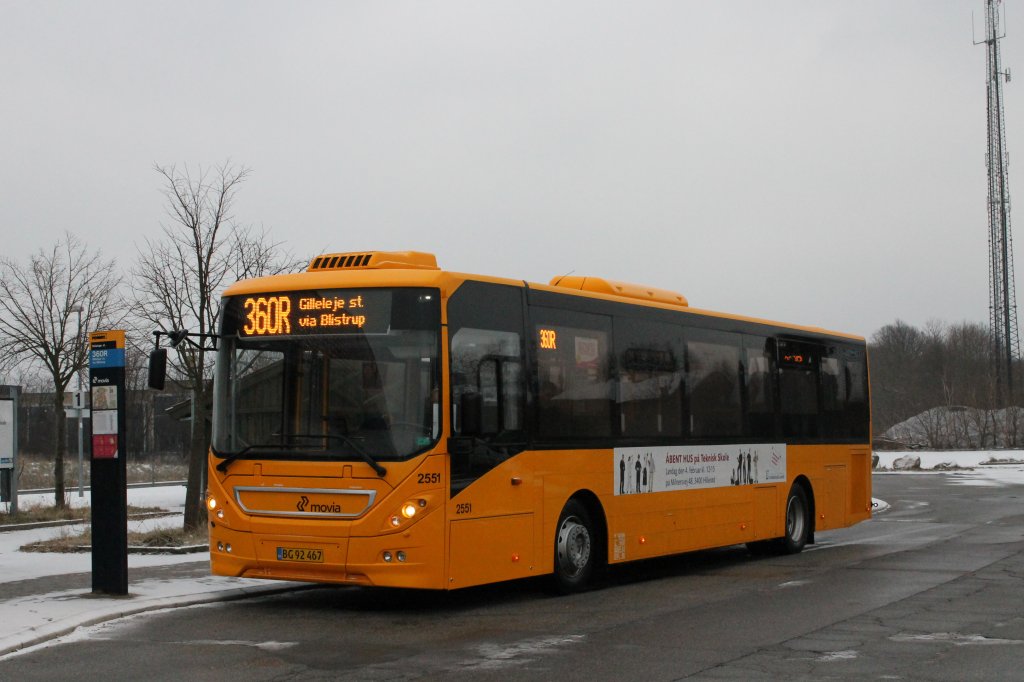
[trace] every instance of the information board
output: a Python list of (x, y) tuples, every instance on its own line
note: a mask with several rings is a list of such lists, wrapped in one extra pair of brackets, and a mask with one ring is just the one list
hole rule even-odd
[(14, 425), (15, 418), (14, 407), (14, 401), (11, 399), (0, 399), (0, 469), (11, 469), (14, 465), (14, 444), (15, 440)]
[(123, 429), (124, 407), (124, 389), (125, 339), (123, 331), (91, 332), (89, 358), (92, 413), (92, 459), (117, 458)]

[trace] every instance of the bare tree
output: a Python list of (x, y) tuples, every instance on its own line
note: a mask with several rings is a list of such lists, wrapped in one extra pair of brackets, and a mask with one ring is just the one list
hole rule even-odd
[(873, 429), (875, 433), (882, 434), (894, 425), (912, 417), (928, 407), (927, 400), (921, 396), (920, 383), (920, 374), (926, 343), (924, 335), (919, 329), (897, 319), (894, 323), (884, 326), (873, 335), (869, 349), (870, 355), (872, 386)]
[(988, 332), (984, 326), (968, 322), (947, 324), (931, 320), (922, 331), (899, 320), (880, 329), (871, 339), (871, 353), (873, 420), (877, 434), (881, 434), (895, 424), (906, 422), (909, 429), (933, 447), (985, 447), (1017, 442), (1017, 421), (1005, 419), (1002, 411), (996, 410), (996, 383), (992, 369)]
[[(185, 330), (202, 335), (215, 333), (221, 293), (234, 279), (270, 274), (294, 267), (293, 262), (278, 243), (271, 242), (266, 231), (236, 225), (231, 212), (237, 191), (250, 174), (250, 169), (226, 163), (214, 169), (180, 169), (175, 166), (154, 166), (163, 181), (169, 223), (163, 225), (161, 239), (146, 242), (132, 271), (135, 310), (147, 324), (164, 331)], [(171, 357), (171, 369), (190, 389), (192, 397), (192, 433), (188, 456), (188, 478), (185, 506), (184, 527), (191, 530), (201, 523), (201, 489), (209, 442), (210, 380), (212, 365), (203, 347), (182, 342)]]
[(121, 279), (113, 260), (104, 260), (98, 251), (90, 253), (84, 243), (69, 232), (50, 249), (38, 251), (25, 266), (7, 257), (0, 258), (0, 311), (0, 354), (16, 365), (26, 363), (42, 367), (49, 377), (55, 413), (54, 482), (56, 507), (65, 507), (64, 461), (66, 453), (66, 419), (63, 396), (70, 380), (87, 365), (87, 343), (78, 325), (81, 314), (81, 330), (112, 327), (118, 324), (115, 313)]

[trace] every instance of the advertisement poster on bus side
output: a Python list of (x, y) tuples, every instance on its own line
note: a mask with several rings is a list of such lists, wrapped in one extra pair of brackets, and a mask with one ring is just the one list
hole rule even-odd
[(629, 447), (613, 449), (614, 495), (625, 495), (782, 482), (786, 482), (786, 444), (756, 444), (688, 446)]

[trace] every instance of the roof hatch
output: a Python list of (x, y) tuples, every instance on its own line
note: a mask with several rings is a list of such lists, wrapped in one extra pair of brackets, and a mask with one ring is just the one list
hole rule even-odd
[(553, 278), (550, 282), (551, 286), (559, 287), (634, 299), (686, 307), (688, 303), (687, 299), (682, 295), (673, 291), (614, 281), (601, 278), (576, 276), (561, 276)]

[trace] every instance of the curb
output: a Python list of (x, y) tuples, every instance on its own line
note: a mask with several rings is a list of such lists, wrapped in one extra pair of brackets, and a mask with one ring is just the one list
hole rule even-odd
[[(87, 613), (32, 628), (21, 634), (0, 639), (0, 660), (14, 654), (70, 634), (80, 627), (86, 627), (142, 613), (167, 609), (187, 607), (200, 604), (233, 601), (260, 596), (267, 596), (317, 587), (319, 585), (295, 583), (282, 586), (278, 585), (270, 586), (255, 585), (228, 589), (224, 591), (158, 598), (136, 604), (125, 603), (123, 608), (118, 608), (110, 612), (97, 615)], [(82, 597), (91, 593), (81, 593)]]
[[(191, 554), (208, 553), (210, 548), (208, 544), (203, 544), (199, 545), (165, 546), (128, 545), (126, 554), (149, 555), (182, 555)], [(53, 553), (84, 554), (92, 552), (92, 545), (75, 545), (69, 549), (58, 551), (60, 552), (38, 552), (41, 553)]]
[[(158, 481), (131, 483), (126, 484), (127, 489), (155, 487), (187, 486), (187, 481), (183, 480), (172, 480), (170, 481)], [(55, 493), (55, 488), (39, 488), (35, 489), (21, 489), (18, 491), (19, 495), (24, 495), (51, 494)], [(66, 494), (75, 492), (77, 489), (77, 485), (72, 486), (65, 486), (65, 490)], [(91, 486), (87, 485), (82, 488), (91, 492)]]
[[(163, 546), (129, 545), (127, 548), (127, 554), (152, 555), (181, 555), (197, 553), (208, 553), (210, 548), (208, 543), (199, 545)], [(92, 553), (92, 545), (78, 545), (67, 553)]]
[(73, 525), (86, 523), (86, 519), (76, 519), (32, 522), (20, 524), (4, 524), (0, 525), (0, 533), (43, 528)]
[[(72, 519), (32, 522), (20, 524), (0, 524), (0, 532), (6, 532), (72, 525), (88, 523), (88, 519), (82, 518), (78, 519)], [(157, 518), (177, 515), (182, 512), (168, 511), (162, 511), (158, 512), (144, 512), (128, 515), (128, 520), (139, 520), (151, 518)]]

